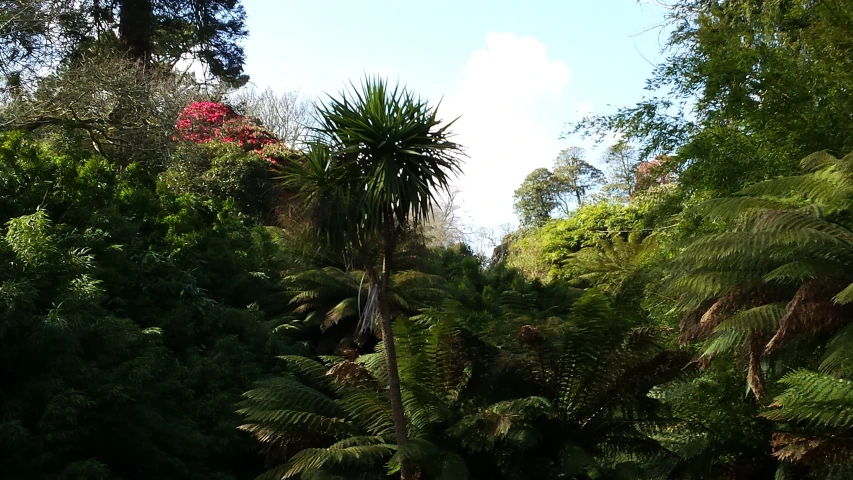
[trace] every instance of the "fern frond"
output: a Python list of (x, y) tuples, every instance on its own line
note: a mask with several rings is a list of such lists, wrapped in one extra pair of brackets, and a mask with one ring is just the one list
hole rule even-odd
[(849, 324), (840, 330), (827, 344), (826, 351), (819, 368), (821, 372), (836, 376), (850, 376), (853, 372), (853, 324)]
[(771, 282), (784, 283), (798, 285), (808, 280), (824, 277), (841, 275), (846, 272), (839, 262), (820, 259), (809, 259), (807, 260), (797, 260), (783, 264), (763, 276), (762, 279), (765, 282)]
[(392, 456), (387, 465), (387, 472), (392, 475), (399, 472), (401, 460), (414, 466), (429, 478), (437, 478), (451, 480), (465, 480), (469, 478), (467, 467), (463, 459), (455, 453), (442, 448), (434, 443), (421, 438), (412, 438)]
[[(836, 478), (841, 479), (850, 477), (851, 470), (849, 466), (853, 457), (853, 441), (846, 438), (834, 438), (823, 435), (814, 435), (784, 432), (778, 432), (773, 435), (771, 443), (774, 450), (773, 455), (781, 461), (796, 464), (802, 464), (817, 467), (813, 471), (815, 475), (825, 474), (824, 478)], [(837, 476), (832, 475), (833, 472), (839, 472)], [(838, 467), (848, 467), (839, 469)]]
[(830, 154), (826, 151), (818, 151), (807, 156), (800, 161), (800, 168), (808, 172), (812, 172), (822, 170), (828, 168), (832, 168), (840, 166), (848, 157), (849, 155), (844, 157), (841, 161), (836, 157)]
[(710, 358), (725, 353), (730, 352), (745, 345), (748, 337), (748, 332), (744, 332), (739, 330), (726, 330), (718, 333), (712, 336), (706, 343), (702, 351), (701, 357)]
[(305, 449), (295, 454), (285, 466), (280, 469), (281, 473), (275, 474), (281, 476), (271, 477), (281, 479), (296, 478), (302, 474), (307, 472), (328, 470), (335, 471), (370, 471), (387, 460), (397, 448), (390, 444), (375, 444), (373, 445), (358, 445), (343, 447), (315, 448)]
[(386, 394), (378, 392), (373, 392), (361, 389), (355, 389), (345, 394), (340, 400), (341, 407), (367, 432), (374, 436), (384, 436), (393, 435), (394, 428), (389, 401)]
[(526, 294), (513, 290), (509, 290), (500, 293), (499, 302), (502, 308), (506, 311), (508, 315), (529, 315), (533, 313), (537, 310), (537, 300), (534, 294)]
[(831, 427), (837, 429), (848, 429), (853, 427), (853, 382), (825, 374), (804, 370), (798, 370), (787, 375), (779, 382), (788, 388), (774, 399), (773, 409), (762, 413), (761, 416), (771, 420), (783, 422), (797, 422), (816, 427)]
[(452, 437), (457, 438), (465, 448), (473, 452), (477, 452), (492, 449), (496, 444), (509, 438), (514, 429), (524, 429), (529, 428), (531, 422), (541, 416), (550, 416), (553, 412), (551, 402), (542, 397), (527, 397), (518, 399), (496, 403), (475, 413), (467, 415), (448, 429), (448, 434)]
[(786, 307), (785, 303), (773, 303), (764, 305), (741, 311), (722, 321), (715, 329), (720, 332), (735, 331), (746, 333), (753, 331), (773, 331), (778, 327), (780, 319), (786, 314)]
[(850, 197), (851, 189), (844, 174), (840, 173), (835, 166), (805, 174), (764, 181), (743, 189), (741, 193), (756, 196), (769, 196), (796, 199), (802, 199), (821, 204), (826, 206), (833, 212), (841, 199)]
[(297, 355), (285, 355), (276, 357), (285, 362), (289, 370), (303, 376), (316, 385), (327, 387), (334, 387), (332, 379), (327, 375), (328, 367), (321, 363), (310, 358)]
[(321, 327), (321, 332), (336, 324), (341, 320), (345, 318), (353, 318), (359, 315), (357, 298), (350, 297), (344, 299), (335, 305), (326, 313), (324, 322)]
[(332, 417), (342, 417), (346, 415), (333, 399), (323, 393), (296, 380), (284, 377), (279, 377), (262, 382), (260, 386), (243, 394), (245, 400), (240, 404), (247, 408), (272, 408), (311, 412)]
[(853, 302), (853, 283), (851, 283), (837, 294), (833, 297), (833, 301), (838, 304), (844, 305)]
[(367, 354), (363, 354), (358, 357), (355, 362), (363, 367), (379, 382), (384, 385), (388, 383), (387, 370), (385, 360), (384, 349), (382, 342), (378, 342), (375, 353)]
[(787, 207), (791, 203), (776, 199), (759, 197), (742, 196), (740, 197), (728, 197), (711, 199), (701, 203), (693, 208), (693, 212), (706, 217), (712, 220), (724, 220), (737, 218), (760, 212), (769, 209), (779, 209)]

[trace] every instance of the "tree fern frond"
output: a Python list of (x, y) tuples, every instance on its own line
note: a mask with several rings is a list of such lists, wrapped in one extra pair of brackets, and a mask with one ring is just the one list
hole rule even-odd
[(467, 467), (463, 459), (458, 455), (422, 438), (411, 438), (404, 447), (395, 452), (387, 464), (387, 472), (393, 475), (399, 471), (401, 460), (414, 465), (429, 478), (437, 478), (451, 480), (465, 480), (469, 478)]
[(831, 474), (822, 478), (849, 478), (850, 468), (842, 470), (843, 473), (837, 476), (830, 476), (837, 467), (853, 463), (853, 441), (846, 438), (834, 438), (821, 435), (814, 435), (784, 432), (776, 432), (772, 438), (771, 445), (774, 451), (773, 455), (780, 461), (817, 467), (815, 473)]
[(829, 331), (837, 327), (849, 317), (850, 313), (846, 307), (832, 302), (833, 292), (837, 291), (837, 282), (825, 278), (817, 280), (810, 280), (802, 284), (788, 305), (786, 314), (781, 318), (779, 327), (772, 339), (768, 342), (765, 351), (769, 353), (776, 349), (789, 334), (799, 332), (814, 332)]
[(704, 216), (712, 220), (724, 220), (737, 218), (748, 214), (752, 214), (769, 209), (774, 209), (785, 208), (791, 204), (777, 199), (760, 197), (742, 196), (740, 197), (726, 197), (707, 200), (693, 207), (693, 211), (697, 214)]
[(853, 283), (851, 283), (832, 298), (835, 303), (844, 305), (853, 302)]
[(538, 306), (536, 297), (532, 294), (525, 294), (512, 290), (501, 292), (499, 299), (499, 302), (502, 308), (510, 315), (528, 315), (536, 311)]
[(824, 277), (841, 275), (846, 272), (837, 261), (830, 261), (822, 259), (809, 259), (807, 260), (797, 260), (783, 264), (763, 276), (762, 279), (765, 282), (771, 282), (786, 283), (798, 285), (808, 280)]
[(240, 405), (246, 408), (271, 408), (312, 412), (328, 416), (344, 417), (344, 413), (333, 399), (321, 392), (294, 379), (279, 377), (262, 382), (259, 387), (249, 391), (243, 395), (245, 399)]
[(766, 210), (756, 217), (755, 222), (755, 230), (775, 232), (776, 231), (809, 229), (829, 234), (845, 242), (853, 241), (853, 232), (839, 224), (828, 221), (821, 215), (816, 215), (811, 207), (809, 206), (803, 208), (785, 211), (777, 210)]
[(808, 172), (818, 171), (823, 169), (837, 167), (849, 157), (849, 155), (840, 160), (826, 151), (818, 151), (807, 156), (800, 161), (800, 168)]
[(853, 324), (849, 324), (840, 330), (827, 344), (826, 351), (819, 368), (821, 372), (836, 376), (848, 376), (853, 375)]
[(285, 362), (288, 368), (295, 373), (302, 375), (317, 385), (329, 387), (333, 386), (331, 378), (327, 376), (328, 367), (319, 362), (303, 356), (295, 355), (286, 355), (277, 357)]
[(841, 379), (825, 374), (804, 370), (798, 370), (785, 376), (780, 382), (788, 388), (774, 399), (773, 408), (761, 414), (765, 418), (776, 421), (785, 422), (800, 422), (807, 425), (814, 426), (832, 427), (838, 429), (848, 429), (853, 427), (853, 381)]
[(298, 305), (304, 310), (306, 307), (302, 305), (311, 300), (314, 300), (320, 297), (320, 292), (317, 290), (306, 290), (295, 293), (291, 298), (290, 303)]
[[(699, 272), (682, 274), (670, 281), (666, 286), (666, 292), (678, 295), (678, 306), (685, 309), (696, 308), (707, 301), (718, 298), (726, 292), (744, 284), (744, 276), (735, 271), (721, 271), (719, 272)], [(758, 284), (758, 278), (754, 282)]]
[(377, 344), (375, 353), (361, 355), (354, 361), (358, 364), (363, 366), (376, 380), (384, 385), (387, 384), (387, 373), (384, 354), (384, 349), (381, 342)]
[(464, 447), (469, 450), (475, 452), (491, 449), (497, 443), (507, 438), (511, 433), (513, 429), (527, 428), (532, 421), (541, 416), (548, 416), (552, 414), (552, 405), (548, 399), (541, 397), (526, 397), (497, 403), (464, 417), (448, 429), (448, 434), (452, 437), (458, 438)]
[(296, 478), (302, 474), (307, 472), (324, 470), (363, 471), (369, 471), (385, 461), (392, 455), (396, 448), (393, 444), (377, 444), (373, 445), (357, 445), (340, 448), (313, 448), (301, 450), (291, 458), (281, 471), (280, 479)]
[(358, 303), (358, 298), (349, 297), (336, 304), (325, 314), (325, 320), (320, 328), (323, 331), (336, 324), (341, 320), (345, 318), (353, 318), (359, 316)]
[(383, 436), (393, 435), (394, 429), (389, 401), (385, 393), (373, 392), (361, 389), (356, 389), (345, 394), (340, 401), (341, 407), (347, 411), (361, 426), (364, 430), (374, 436)]
[(413, 435), (418, 435), (426, 432), (430, 425), (441, 423), (445, 419), (450, 417), (450, 411), (445, 404), (443, 400), (442, 392), (433, 390), (428, 387), (415, 384), (407, 384), (403, 383), (402, 399), (405, 412)]
[(741, 347), (746, 343), (749, 333), (737, 330), (727, 330), (714, 335), (707, 341), (702, 351), (702, 357), (707, 358), (711, 358), (720, 354), (730, 352), (737, 348)]
[(255, 422), (241, 426), (240, 429), (256, 435), (260, 441), (267, 442), (276, 438), (284, 438), (290, 436), (297, 436), (302, 432), (313, 432), (313, 434), (330, 435), (345, 433), (349, 430), (346, 419), (329, 417), (311, 412), (287, 410), (275, 410), (257, 409), (249, 407), (239, 409), (238, 413)]
[(849, 187), (844, 187), (844, 178), (834, 168), (807, 174), (763, 181), (743, 189), (740, 193), (755, 196), (769, 196), (785, 198), (800, 198), (828, 205), (832, 205), (839, 196), (840, 190), (849, 191)]
[(715, 329), (720, 332), (735, 331), (746, 333), (753, 331), (773, 331), (778, 327), (780, 319), (786, 314), (786, 304), (781, 302), (764, 305), (741, 311), (722, 321)]

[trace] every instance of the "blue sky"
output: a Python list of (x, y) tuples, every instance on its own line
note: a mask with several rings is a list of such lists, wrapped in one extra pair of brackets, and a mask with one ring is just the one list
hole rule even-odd
[(448, 119), (461, 116), (454, 130), (469, 154), (457, 184), (461, 191), (462, 209), (470, 225), (489, 228), (517, 221), (512, 210), (512, 194), (528, 173), (538, 167), (549, 167), (560, 149), (579, 144), (588, 148), (587, 159), (598, 165), (602, 149), (594, 150), (591, 142), (575, 138), (559, 139), (567, 123), (589, 113), (611, 113), (616, 107), (633, 104), (645, 95), (643, 88), (665, 38), (659, 26), (666, 15), (665, 9), (647, 1), (621, 0), (503, 1), (499, 0), (315, 1), (243, 0), (248, 16), (249, 37), (245, 42), (247, 58), (246, 71), (257, 88), (271, 87), (278, 92), (297, 90), (310, 98), (342, 90), (350, 79), (357, 83), (366, 73), (400, 81), (424, 97), (434, 101), (443, 99), (439, 114)]

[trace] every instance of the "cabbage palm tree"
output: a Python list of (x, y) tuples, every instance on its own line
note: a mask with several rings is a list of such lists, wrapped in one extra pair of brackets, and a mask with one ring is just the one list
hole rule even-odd
[[(398, 449), (408, 442), (392, 328), (392, 312), (390, 308), (389, 281), (394, 264), (394, 252), (405, 234), (430, 215), (440, 193), (448, 191), (450, 177), (459, 172), (461, 147), (450, 139), (450, 123), (443, 123), (437, 116), (437, 109), (404, 88), (397, 86), (390, 88), (383, 79), (366, 79), (360, 88), (354, 87), (318, 106), (317, 138), (304, 160), (286, 168), (282, 179), (289, 188), (296, 190), (319, 233), (329, 246), (344, 253), (350, 264), (362, 267), (367, 275), (369, 288), (375, 300), (367, 302), (371, 311), (364, 312), (363, 318), (378, 317), (384, 346), (393, 420)], [(412, 479), (413, 472), (402, 462), (401, 479)]]

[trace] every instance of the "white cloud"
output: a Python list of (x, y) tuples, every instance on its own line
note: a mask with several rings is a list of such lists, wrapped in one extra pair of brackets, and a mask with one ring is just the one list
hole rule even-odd
[(512, 210), (512, 194), (529, 172), (540, 166), (549, 166), (559, 150), (559, 134), (564, 122), (557, 120), (567, 113), (560, 103), (571, 72), (565, 63), (548, 58), (546, 47), (535, 38), (507, 33), (489, 33), (486, 37), (486, 46), (472, 53), (453, 93), (447, 97), (442, 107), (442, 116), (463, 115), (454, 127), (458, 142), (465, 146), (469, 156), (463, 168), (464, 172), (458, 183), (462, 193), (462, 206), (476, 226), (493, 227), (516, 220)]

